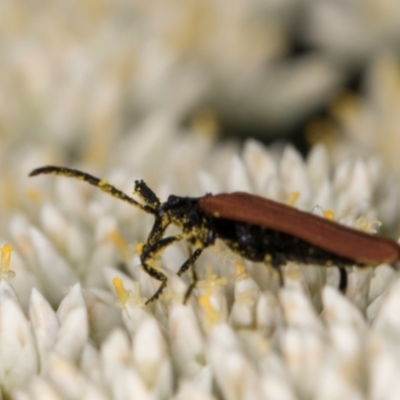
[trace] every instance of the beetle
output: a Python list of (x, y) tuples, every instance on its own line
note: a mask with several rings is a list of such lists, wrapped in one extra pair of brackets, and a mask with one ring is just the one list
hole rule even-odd
[[(155, 221), (143, 247), (140, 257), (143, 268), (151, 276), (161, 282), (160, 288), (146, 301), (146, 305), (159, 297), (167, 285), (167, 277), (163, 272), (152, 265), (152, 261), (173, 243), (185, 240), (194, 250), (177, 272), (178, 277), (192, 267), (193, 280), (185, 295), (185, 302), (196, 284), (197, 278), (194, 264), (204, 249), (214, 244), (217, 238), (223, 240), (234, 252), (251, 261), (268, 263), (278, 271), (281, 286), (283, 279), (280, 267), (288, 261), (293, 261), (322, 265), (336, 265), (340, 272), (340, 290), (345, 291), (347, 284), (347, 275), (344, 267), (353, 265), (362, 266), (374, 266), (384, 263), (394, 264), (400, 257), (400, 246), (394, 241), (385, 237), (356, 230), (310, 213), (252, 194), (241, 192), (215, 194), (207, 194), (201, 197), (185, 197), (170, 195), (166, 201), (162, 202), (143, 180), (135, 181), (134, 194), (142, 201), (139, 202), (105, 181), (79, 170), (57, 166), (45, 166), (33, 170), (29, 175), (53, 174), (82, 180), (117, 198), (150, 214), (154, 215)], [(180, 234), (164, 237), (166, 230), (172, 224), (182, 229)]]

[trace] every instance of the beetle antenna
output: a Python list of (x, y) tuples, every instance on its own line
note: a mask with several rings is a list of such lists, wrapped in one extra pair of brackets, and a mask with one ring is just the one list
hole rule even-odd
[(143, 205), (138, 202), (131, 197), (105, 181), (93, 176), (89, 174), (78, 170), (65, 167), (55, 166), (46, 166), (35, 169), (29, 173), (30, 177), (39, 175), (44, 174), (48, 174), (61, 175), (61, 176), (73, 178), (84, 181), (98, 188), (102, 191), (112, 196), (130, 204), (142, 210), (147, 213), (151, 214), (155, 214), (155, 209), (149, 205)]

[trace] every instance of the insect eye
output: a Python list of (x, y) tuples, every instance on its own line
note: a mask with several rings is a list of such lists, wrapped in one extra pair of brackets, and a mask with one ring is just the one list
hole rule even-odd
[(179, 204), (180, 201), (180, 197), (179, 197), (175, 195), (169, 195), (168, 199), (167, 200), (168, 205), (173, 206)]

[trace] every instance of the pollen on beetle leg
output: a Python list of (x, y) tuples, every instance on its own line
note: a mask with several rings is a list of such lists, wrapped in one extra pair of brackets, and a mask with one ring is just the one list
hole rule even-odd
[(11, 253), (13, 249), (12, 246), (7, 243), (2, 246), (1, 250), (1, 254), (0, 275), (0, 279), (8, 280), (13, 278), (15, 276), (15, 272), (10, 269), (10, 261)]
[(103, 187), (107, 185), (108, 185), (108, 181), (105, 179), (103, 179), (99, 181), (98, 185), (99, 187)]

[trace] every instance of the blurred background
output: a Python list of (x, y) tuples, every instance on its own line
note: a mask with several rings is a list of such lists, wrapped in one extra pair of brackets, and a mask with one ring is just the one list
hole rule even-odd
[[(118, 151), (129, 143), (126, 138), (153, 115), (162, 115), (167, 124), (183, 134), (203, 130), (220, 140), (255, 138), (263, 142), (290, 141), (304, 154), (316, 143), (324, 143), (335, 160), (354, 154), (379, 154), (389, 167), (399, 171), (400, 127), (400, 3), (396, 0), (343, 0), (329, 1), (297, 0), (180, 0), (163, 1), (93, 0), (46, 1), (1, 0), (0, 5), (0, 165), (4, 172), (17, 163), (20, 171), (44, 158), (68, 165), (82, 161), (105, 168), (119, 158)], [(1, 189), (4, 194), (11, 183), (3, 180)]]

